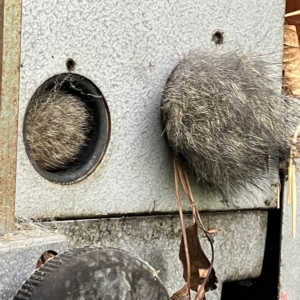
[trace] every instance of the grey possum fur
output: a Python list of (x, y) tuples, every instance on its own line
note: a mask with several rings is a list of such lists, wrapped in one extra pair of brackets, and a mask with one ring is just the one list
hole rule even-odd
[(255, 182), (268, 168), (269, 158), (277, 160), (280, 155), (286, 155), (289, 147), (286, 124), (286, 96), (279, 90), (274, 90), (274, 80), (279, 82), (280, 78), (274, 78), (274, 70), (265, 62), (261, 58), (249, 55), (241, 51), (226, 53), (209, 52), (203, 53), (196, 51), (187, 55), (177, 66), (170, 75), (163, 92), (161, 109), (164, 128), (169, 144), (176, 154), (180, 154), (191, 167), (199, 181), (219, 188), (224, 192), (231, 191)]
[(70, 163), (77, 159), (87, 142), (87, 136), (90, 129), (90, 115), (84, 103), (75, 96), (59, 90), (40, 93), (30, 102), (27, 111), (27, 116), (25, 120), (25, 142), (31, 158), (42, 168), (49, 171), (65, 168)]

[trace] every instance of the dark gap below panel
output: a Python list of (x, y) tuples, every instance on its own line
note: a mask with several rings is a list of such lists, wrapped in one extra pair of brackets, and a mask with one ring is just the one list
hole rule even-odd
[[(223, 286), (221, 300), (273, 300), (278, 299), (279, 267), (280, 255), (281, 227), (282, 221), (282, 209), (273, 209), (268, 211), (268, 220), (266, 241), (264, 257), (261, 275), (258, 278), (240, 281), (230, 282), (225, 282)], [(282, 208), (283, 194), (283, 189), (281, 192), (281, 206)], [(285, 186), (283, 180), (281, 186)], [(251, 253), (247, 254), (251, 256)]]

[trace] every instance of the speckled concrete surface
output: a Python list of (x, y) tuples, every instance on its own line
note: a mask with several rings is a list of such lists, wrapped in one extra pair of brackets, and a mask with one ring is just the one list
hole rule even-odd
[(49, 250), (52, 250), (59, 253), (65, 250), (67, 246), (66, 239), (63, 235), (57, 234), (43, 230), (32, 230), (19, 232), (5, 236), (0, 237), (0, 299), (7, 300), (12, 298), (25, 281), (35, 269), (37, 262), (42, 253)]
[[(60, 233), (66, 235), (69, 248), (91, 245), (116, 247), (128, 251), (146, 261), (157, 270), (159, 270), (159, 276), (166, 287), (170, 295), (183, 286), (182, 269), (181, 263), (178, 257), (181, 234), (178, 216), (148, 216), (150, 217), (121, 218), (67, 221), (44, 223), (44, 225), (56, 230)], [(209, 229), (218, 228), (222, 230), (214, 237), (215, 257), (215, 271), (220, 282), (216, 291), (208, 293), (207, 300), (220, 300), (222, 282), (256, 277), (260, 274), (264, 252), (265, 239), (267, 222), (267, 211), (252, 211), (250, 212), (223, 213), (217, 214), (203, 214), (203, 222)], [(210, 256), (210, 247), (203, 234), (200, 233), (201, 242), (205, 252)], [(191, 223), (191, 218), (187, 216), (186, 221)]]
[[(283, 30), (284, 0), (252, 1), (235, 0), (231, 1), (191, 1), (173, 0), (153, 1), (131, 0), (123, 1), (109, 0), (39, 1), (23, 0), (19, 122), (16, 204), (16, 215), (37, 218), (58, 217), (76, 217), (148, 212), (154, 211), (165, 212), (176, 211), (171, 154), (163, 137), (160, 119), (160, 102), (162, 89), (169, 75), (182, 56), (189, 51), (198, 48), (204, 51), (222, 48), (227, 51), (243, 48), (264, 57), (267, 61), (271, 62), (279, 78), (278, 85), (274, 82), (274, 88), (280, 88)], [(49, 182), (37, 174), (27, 158), (23, 144), (22, 129), (24, 115), (28, 102), (35, 91), (44, 81), (53, 75), (67, 71), (65, 63), (68, 58), (73, 58), (76, 63), (75, 72), (87, 77), (99, 87), (106, 99), (111, 115), (111, 140), (104, 160), (94, 173), (81, 182), (68, 186), (57, 185)], [(265, 201), (272, 207), (276, 206), (277, 188), (271, 185), (277, 183), (277, 178), (270, 178), (260, 184), (267, 190), (255, 190), (231, 199), (226, 205), (219, 195), (208, 195), (193, 182), (194, 195), (202, 210), (229, 210), (241, 208), (265, 208)], [(213, 32), (218, 29), (224, 32), (224, 45), (220, 47), (213, 44), (211, 40)]]

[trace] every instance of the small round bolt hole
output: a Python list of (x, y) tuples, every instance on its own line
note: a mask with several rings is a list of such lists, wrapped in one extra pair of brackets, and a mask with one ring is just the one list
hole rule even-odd
[(68, 71), (73, 71), (75, 68), (76, 63), (75, 62), (72, 58), (68, 58), (66, 62), (66, 66)]
[(42, 254), (38, 260), (38, 261), (36, 265), (36, 269), (40, 268), (43, 265), (50, 259), (57, 255), (58, 253), (52, 250), (47, 250), (49, 251), (46, 251)]
[(271, 202), (269, 200), (265, 200), (264, 203), (266, 206), (270, 206)]
[(223, 32), (218, 30), (219, 31), (215, 31), (212, 36), (212, 41), (216, 44), (214, 45), (219, 45), (223, 44), (224, 38), (224, 34)]

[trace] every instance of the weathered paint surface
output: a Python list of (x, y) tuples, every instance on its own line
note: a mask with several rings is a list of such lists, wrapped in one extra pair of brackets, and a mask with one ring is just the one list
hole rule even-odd
[[(231, 51), (241, 48), (261, 56), (274, 66), (274, 76), (278, 76), (278, 82), (274, 82), (274, 88), (280, 89), (284, 11), (284, 0), (256, 1), (248, 0), (246, 6), (243, 0), (224, 1), (172, 0), (151, 1), (135, 0), (118, 1), (114, 0), (35, 1), (23, 0), (22, 38), (20, 100), (16, 206), (16, 215), (37, 218), (61, 217), (65, 218), (102, 216), (111, 214), (118, 215), (133, 213), (137, 214), (151, 212), (173, 212), (177, 210), (175, 198), (172, 156), (164, 137), (160, 113), (161, 93), (168, 77), (181, 58), (189, 51), (198, 48), (204, 51)], [(101, 90), (109, 107), (111, 119), (111, 138), (104, 159), (91, 175), (79, 182), (68, 186), (51, 183), (37, 173), (27, 157), (23, 141), (22, 126), (27, 105), (37, 88), (51, 76), (67, 71), (66, 60), (71, 57), (76, 63), (74, 72), (87, 77)], [(212, 211), (276, 207), (278, 178), (268, 178), (259, 182), (261, 190), (249, 187), (250, 192), (241, 193), (225, 202), (220, 194), (210, 193), (199, 187), (195, 179), (191, 182), (195, 200), (202, 210)], [(218, 29), (224, 31), (224, 45), (216, 46), (212, 41), (212, 34)]]
[(1, 61), (2, 70), (1, 85), (0, 120), (0, 235), (13, 230), (14, 222), (15, 193), (16, 177), (16, 153), (17, 143), (18, 111), (19, 81), (20, 57), (21, 20), (21, 0), (11, 0), (5, 1), (0, 1), (1, 17), (3, 22), (0, 31), (3, 29), (1, 43), (2, 52)]
[(12, 299), (12, 298), (25, 280), (29, 277), (36, 267), (37, 262), (42, 253), (49, 250), (52, 250), (58, 253), (63, 252), (66, 248), (66, 239), (64, 236), (43, 230), (41, 230), (37, 227), (29, 230), (22, 230), (10, 235), (10, 234), (0, 237), (0, 299)]
[[(43, 223), (43, 225), (66, 236), (68, 248), (81, 247), (87, 245), (92, 245), (118, 248), (128, 251), (146, 261), (157, 270), (160, 278), (167, 289), (170, 295), (181, 288), (184, 283), (182, 275), (182, 265), (178, 257), (181, 232), (179, 217), (174, 215), (157, 216), (122, 218), (80, 220)], [(208, 229), (221, 229), (218, 233), (214, 235), (215, 259), (214, 267), (219, 281), (217, 290), (207, 293), (207, 300), (221, 300), (222, 282), (239, 280), (247, 278), (254, 278), (260, 275), (264, 253), (267, 221), (267, 211), (254, 211), (202, 214), (202, 220)], [(199, 237), (204, 251), (210, 258), (210, 247), (203, 233), (199, 232)], [(189, 215), (184, 219), (188, 224), (192, 224), (192, 219)]]

